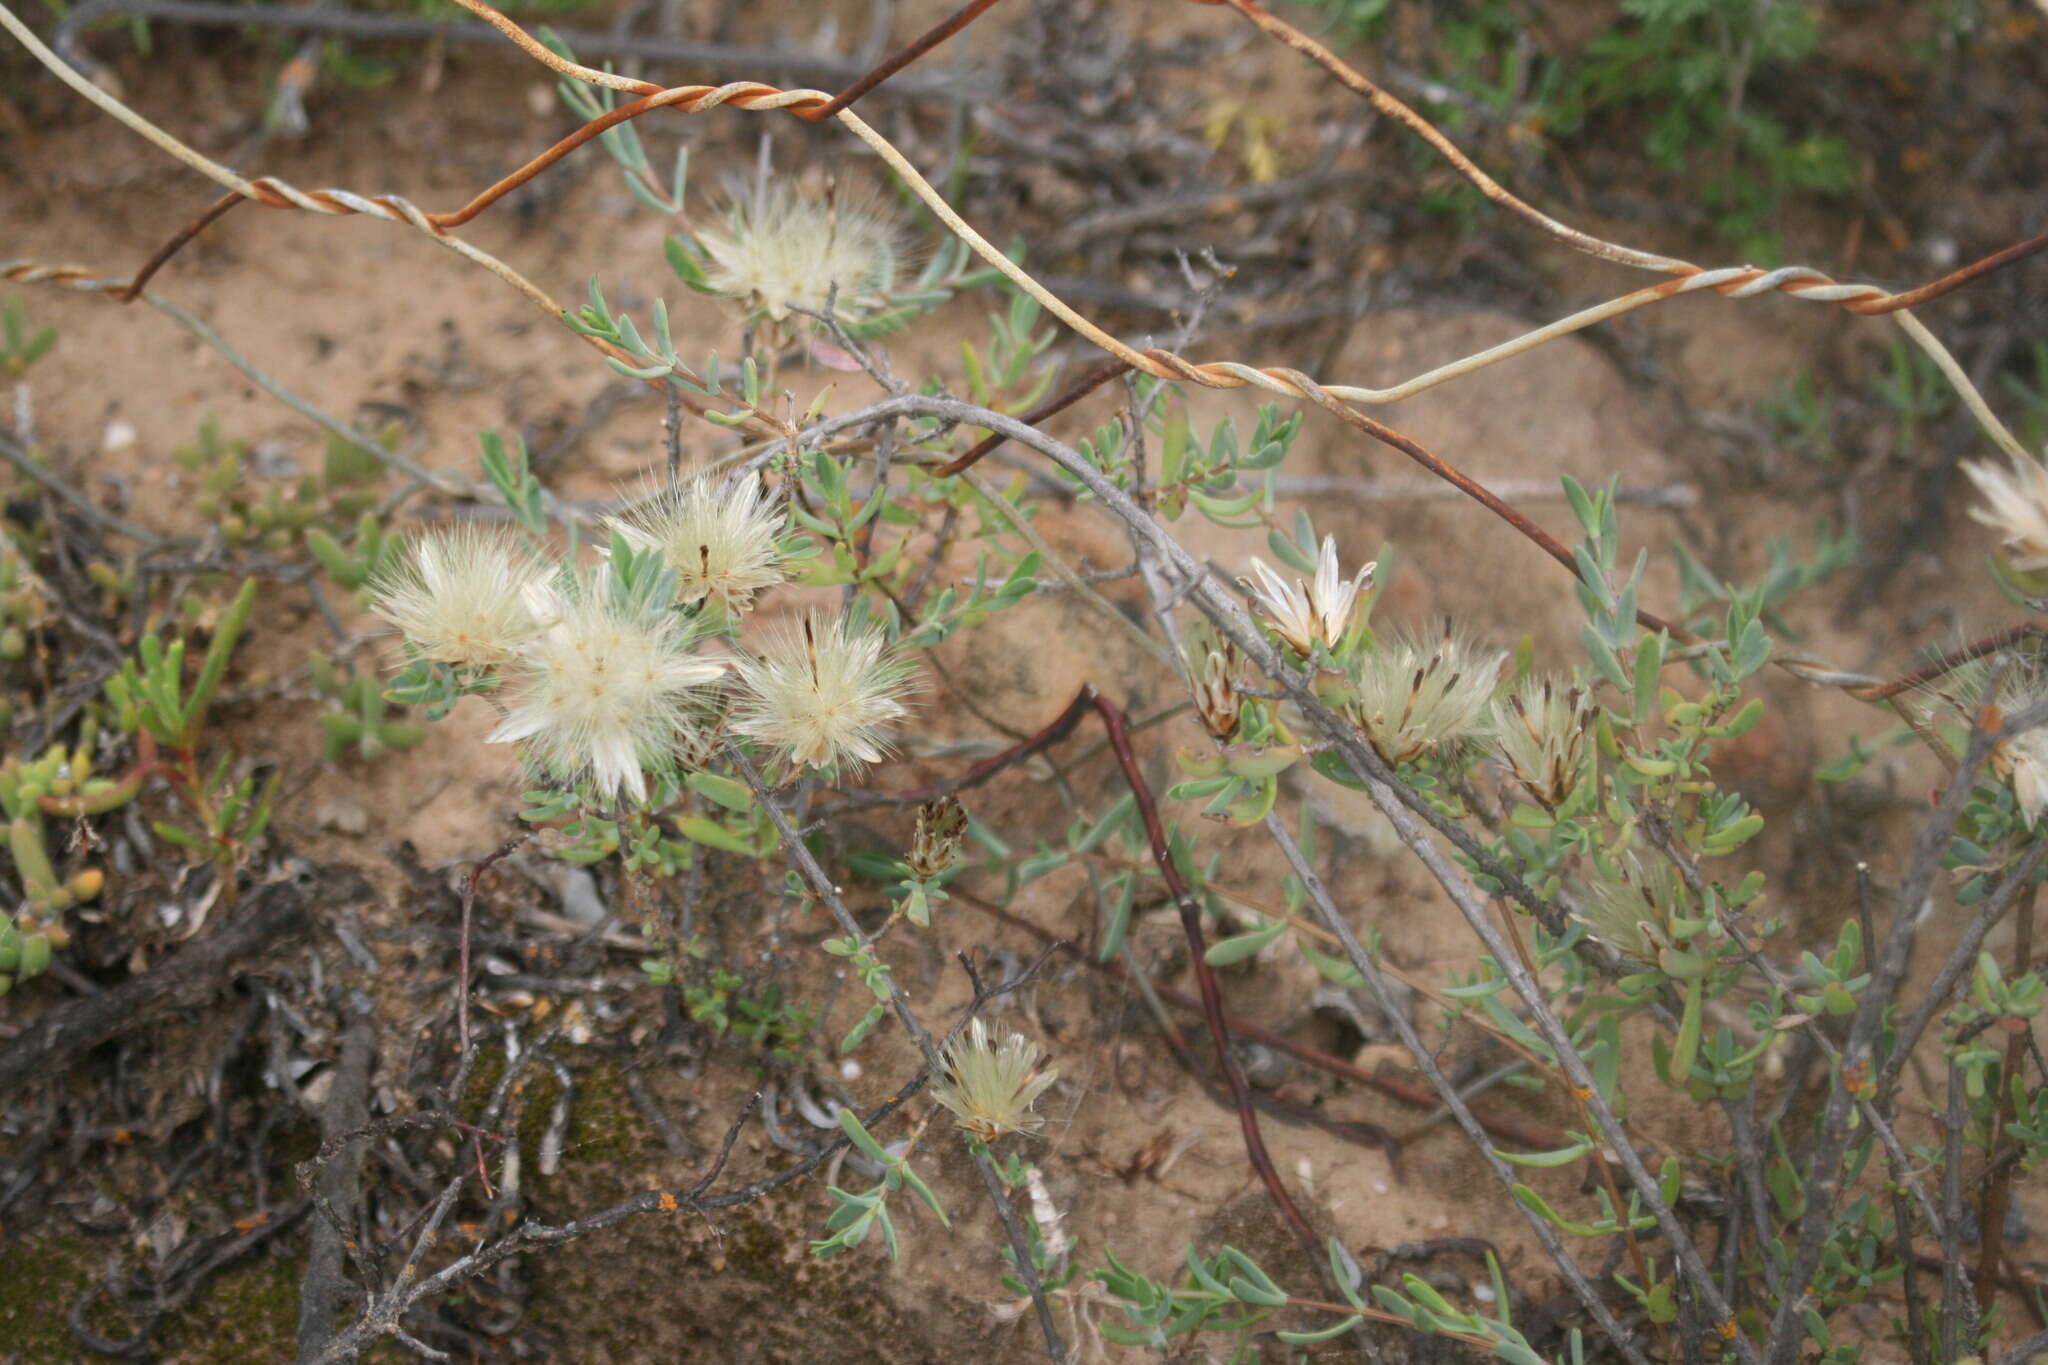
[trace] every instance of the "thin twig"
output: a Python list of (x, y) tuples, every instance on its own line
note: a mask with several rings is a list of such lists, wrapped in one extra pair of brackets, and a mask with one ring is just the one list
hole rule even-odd
[(821, 121), (837, 114), (896, 75), (913, 62), (968, 26), (994, 5), (998, 0), (969, 0), (957, 12), (883, 60), (823, 106), (813, 111), (806, 111), (803, 116), (813, 121)]
[(1498, 1154), (1482, 1125), (1438, 1064), (1435, 1051), (1423, 1042), (1402, 1010), (1376, 961), (1363, 948), (1321, 881), (1282, 822), (1269, 811), (1263, 823), (1303, 886), (1326, 927), (1337, 936), (1350, 964), (1362, 977), (1377, 1006), (1393, 1026), (1415, 1062), (1472, 1143), (1579, 1300), (1614, 1345), (1632, 1365), (1650, 1365), (1632, 1334), (1621, 1324), (1586, 1277), (1549, 1223), (1514, 1195), (1520, 1178)]
[[(867, 939), (836, 889), (745, 755), (730, 744), (726, 754), (776, 828), (787, 858), (847, 935), (864, 944)], [(1049, 1357), (1057, 1363), (1069, 1360), (1068, 1348), (1060, 1335), (1022, 1227), (1003, 1192), (990, 1157), (963, 1134), (963, 1146), (982, 1173), (985, 1188), (1011, 1242), (1016, 1270), (1029, 1288)], [(891, 974), (888, 978), (891, 1008), (920, 1052), (929, 1075), (944, 1074), (944, 1061), (932, 1037), (913, 1013)]]
[(0, 436), (0, 458), (5, 458), (19, 473), (45, 488), (62, 502), (99, 528), (136, 540), (146, 549), (167, 544), (164, 538), (104, 511), (50, 471), (35, 462), (24, 449), (5, 436)]
[(1266, 1150), (1243, 1072), (1229, 1046), (1219, 987), (1213, 967), (1207, 962), (1201, 907), (1175, 863), (1149, 787), (1130, 747), (1123, 711), (1090, 686), (1083, 689), (1108, 730), (1113, 750), (1126, 782), (1135, 799), (1155, 861), (1174, 901), (1189, 948), (1212, 1044), (1235, 1101), (1247, 1157), (1290, 1228), (1311, 1254), (1320, 1245), (1316, 1233), (1295, 1204)]
[[(349, 1291), (341, 1272), (346, 1250), (360, 1240), (351, 1224), (357, 1217), (361, 1148), (355, 1148), (321, 1168), (313, 1186), (322, 1217), (315, 1221), (308, 1258), (302, 1275), (297, 1334), (297, 1354), (301, 1361), (317, 1358), (335, 1334), (335, 1314)], [(346, 1005), (348, 1018), (330, 1092), (321, 1116), (322, 1138), (329, 1139), (360, 1126), (368, 1118), (367, 1101), (375, 1039), (370, 997), (359, 992), (350, 992)]]
[(474, 907), (479, 880), (488, 869), (520, 847), (530, 836), (523, 834), (509, 840), (470, 868), (463, 878), (460, 902), (461, 913), (458, 969), (454, 987), (458, 1021), (458, 1047), (460, 1055), (469, 1056), (471, 1049), (470, 1007), (471, 985), (471, 947)]
[(1962, 1168), (1966, 1124), (1965, 1091), (1960, 1064), (1952, 1059), (1947, 1068), (1947, 1099), (1944, 1118), (1943, 1189), (1946, 1228), (1942, 1248), (1942, 1291), (1938, 1321), (1941, 1361), (1958, 1361), (1958, 1337), (1965, 1331), (1963, 1324), (1965, 1290), (1960, 1231), (1963, 1219)]
[[(1999, 1148), (2015, 1115), (2016, 1081), (2024, 1067), (2030, 1021), (2012, 1021), (2018, 1025), (2008, 1036), (2003, 1063), (1997, 1075), (1997, 1094), (1990, 1134), (1985, 1148), (1990, 1177), (1982, 1201), (1979, 1218), (1981, 1244), (1976, 1274), (1979, 1284), (1986, 1286), (1986, 1303), (1996, 1303), (1995, 1281), (2005, 1246), (2004, 1227), (2016, 1162), (2002, 1160)], [(2031, 971), (2036, 884), (2029, 882), (2017, 900), (2010, 978), (2016, 979)]]

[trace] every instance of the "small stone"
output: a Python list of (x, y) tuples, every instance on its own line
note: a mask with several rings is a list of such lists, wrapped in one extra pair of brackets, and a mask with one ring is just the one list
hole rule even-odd
[(608, 912), (599, 892), (594, 877), (587, 868), (565, 865), (557, 868), (554, 878), (556, 892), (560, 900), (564, 916), (586, 927), (594, 927), (606, 919)]
[(317, 1111), (324, 1107), (334, 1082), (333, 1068), (322, 1070), (301, 1088), (300, 1094), (308, 1108)]
[(103, 452), (109, 454), (119, 453), (133, 446), (137, 439), (138, 433), (133, 424), (121, 419), (115, 419), (107, 424), (103, 434), (102, 445)]
[(337, 795), (326, 799), (315, 810), (315, 822), (319, 828), (351, 836), (360, 836), (368, 830), (369, 822), (367, 810), (362, 804), (349, 797)]
[(256, 444), (249, 456), (250, 471), (260, 478), (277, 480), (295, 478), (303, 472), (301, 465), (284, 443), (266, 441)]
[(1252, 1087), (1264, 1090), (1274, 1089), (1288, 1079), (1294, 1069), (1287, 1059), (1274, 1049), (1255, 1042), (1240, 1044), (1239, 1055), (1244, 1076)]

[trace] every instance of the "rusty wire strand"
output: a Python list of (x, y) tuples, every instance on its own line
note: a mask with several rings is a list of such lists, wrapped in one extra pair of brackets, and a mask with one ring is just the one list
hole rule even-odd
[[(975, 0), (895, 54), (840, 96), (749, 81), (667, 88), (581, 65), (552, 51), (484, 0), (456, 0), (542, 64), (564, 77), (640, 96), (591, 120), (454, 211), (431, 215), (397, 195), (362, 196), (345, 190), (302, 191), (272, 176), (246, 180), (183, 144), (69, 69), (0, 2), (0, 22), (61, 78), (150, 141), (240, 195), (269, 206), (338, 215), (365, 214), (413, 226), (507, 281), (559, 320), (565, 310), (510, 267), (449, 233), (602, 132), (661, 107), (693, 113), (729, 106), (754, 111), (781, 109), (813, 122), (834, 117), (875, 151), (956, 237), (1083, 337), (1139, 373), (1216, 389), (1250, 387), (1314, 402), (1353, 427), (1397, 449), (1485, 506), (1573, 572), (1571, 555), (1508, 503), (1408, 438), (1357, 411), (1353, 404), (1389, 404), (1649, 303), (1704, 290), (1740, 300), (1775, 292), (1865, 315), (1889, 314), (1948, 378), (1985, 433), (2013, 459), (2029, 458), (1943, 343), (1907, 311), (1907, 304), (1925, 302), (2048, 246), (2046, 231), (1909, 291), (1890, 293), (1873, 284), (1843, 284), (1808, 266), (1708, 268), (1593, 237), (1543, 213), (1500, 186), (1429, 121), (1254, 0), (1195, 0), (1229, 6), (1275, 40), (1304, 56), (1431, 146), (1488, 198), (1558, 241), (1602, 260), (1677, 276), (1586, 309), (1386, 388), (1323, 384), (1298, 370), (1225, 361), (1197, 363), (1164, 348), (1133, 349), (1069, 307), (969, 225), (899, 151), (845, 105), (990, 9), (995, 0)], [(147, 275), (125, 282), (102, 280), (83, 268), (0, 261), (0, 280), (56, 284), (132, 297)], [(1814, 656), (1796, 654), (1778, 662), (1812, 684), (1841, 687), (1866, 700), (1882, 699), (1895, 684), (1842, 670)], [(151, 270), (227, 206), (218, 202), (152, 259)], [(1645, 628), (1668, 631), (1680, 644), (1698, 643), (1687, 631), (1646, 611), (1637, 618)], [(612, 359), (633, 360), (599, 338), (584, 338)]]
[[(414, 228), (507, 283), (559, 324), (569, 311), (508, 264), (446, 230), (448, 225), (462, 223), (530, 176), (486, 190), (483, 203), (442, 215), (440, 223), (406, 198), (393, 194), (366, 196), (342, 189), (304, 191), (270, 175), (250, 180), (196, 151), (81, 76), (39, 39), (4, 3), (0, 3), (0, 28), (14, 35), (41, 63), (88, 100), (173, 157), (238, 196), (275, 208), (288, 208), (333, 216), (365, 215)], [(231, 206), (217, 201), (153, 256), (143, 272), (126, 280), (111, 279), (80, 265), (50, 265), (22, 259), (0, 261), (0, 281), (50, 284), (132, 300), (148, 277), (180, 246)], [(609, 358), (637, 366), (645, 361), (600, 338), (579, 333), (591, 347)], [(691, 87), (714, 96), (737, 89), (763, 90), (779, 96), (785, 93), (744, 81), (733, 87)], [(692, 392), (681, 393), (683, 404), (701, 417), (708, 406)], [(757, 434), (770, 434), (772, 427), (750, 412), (743, 423)], [(819, 91), (795, 92), (792, 98), (830, 100)], [(680, 365), (675, 373), (694, 384), (698, 377)], [(665, 389), (669, 380), (659, 377), (644, 382)]]
[[(0, 3), (0, 19), (31, 51), (88, 98), (211, 179), (268, 206), (334, 214), (364, 213), (417, 227), (488, 268), (560, 315), (559, 306), (506, 266), (447, 234), (602, 132), (661, 107), (696, 113), (728, 105), (755, 112), (782, 109), (811, 122), (834, 116), (871, 148), (958, 238), (1083, 337), (1146, 375), (1220, 389), (1252, 387), (1290, 397), (1379, 405), (1399, 401), (1607, 319), (1682, 294), (1708, 290), (1738, 300), (1779, 292), (1804, 301), (1833, 303), (1859, 315), (1889, 313), (1947, 377), (1985, 433), (2012, 458), (2028, 457), (1945, 346), (1905, 310), (2048, 246), (2047, 231), (1897, 295), (1872, 284), (1844, 284), (1811, 267), (1705, 267), (1599, 239), (1543, 214), (1499, 185), (1430, 122), (1317, 43), (1250, 0), (1220, 0), (1285, 45), (1307, 57), (1427, 143), (1488, 198), (1558, 241), (1599, 259), (1679, 277), (1598, 304), (1390, 387), (1323, 385), (1297, 371), (1229, 361), (1194, 362), (1161, 347), (1139, 351), (1107, 333), (1049, 291), (973, 228), (889, 141), (844, 106), (864, 81), (839, 98), (812, 89), (783, 89), (752, 81), (670, 87), (596, 70), (558, 55), (483, 0), (457, 0), (556, 74), (640, 97), (598, 116), (454, 211), (428, 215), (398, 195), (362, 196), (343, 190), (302, 191), (272, 176), (246, 180), (186, 147), (68, 69)], [(972, 0), (960, 12), (876, 68), (885, 75), (979, 16), (994, 0)], [(609, 355), (616, 349), (590, 339)]]

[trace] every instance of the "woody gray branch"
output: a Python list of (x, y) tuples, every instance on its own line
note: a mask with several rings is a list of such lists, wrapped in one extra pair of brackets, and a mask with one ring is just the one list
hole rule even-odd
[[(1906, 971), (1915, 930), (1916, 909), (1928, 892), (1941, 854), (1997, 736), (1980, 728), (1973, 730), (1968, 747), (1939, 803), (1916, 839), (1915, 852), (1882, 956), (1862, 996), (1836, 1069), (1817, 1138), (1802, 1181), (1807, 1206), (1798, 1230), (1799, 1250), (1771, 1326), (1766, 1347), (1768, 1365), (1788, 1365), (1806, 1334), (1799, 1317), (1806, 1289), (1818, 1265), (1843, 1179), (1843, 1165), (1851, 1135), (1847, 1119), (1854, 1095), (1853, 1077), (1876, 1057), (1889, 1006)], [(1952, 1229), (1956, 1221), (1952, 1204), (1934, 1226)]]
[[(1513, 1195), (1518, 1177), (1494, 1151), (1491, 1140), (1464, 1099), (1441, 1070), (1433, 1051), (1423, 1043), (1404, 1010), (1398, 1008), (1377, 963), (1364, 951), (1307, 859), (1276, 815), (1269, 811), (1264, 818), (1265, 828), (1284, 853), (1328, 929), (1336, 935), (1354, 969), (1362, 976), (1380, 1013), (1392, 1023), (1405, 1046), (1446, 1107), (1478, 1149), (1518, 1211), (1583, 1306), (1632, 1365), (1649, 1365), (1635, 1341), (1607, 1306), (1547, 1221)], [(1186, 583), (1180, 593), (1169, 593), (1148, 540), (1133, 526), (1126, 524), (1154, 611), (1177, 653), (1183, 652), (1171, 610), (1190, 585)], [(1138, 453), (1137, 468), (1144, 468), (1142, 451)]]
[(1381, 1014), (1390, 1021), (1418, 1066), (1484, 1159), (1575, 1294), (1619, 1351), (1634, 1365), (1649, 1365), (1627, 1329), (1615, 1318), (1549, 1224), (1513, 1195), (1519, 1178), (1494, 1149), (1492, 1141), (1455, 1086), (1441, 1070), (1434, 1052), (1421, 1040), (1405, 1010), (1399, 1008), (1376, 962), (1360, 945), (1349, 924), (1285, 826), (1269, 810), (1264, 826), (1283, 852), (1327, 928), (1337, 936), (1351, 965), (1364, 979)]
[[(297, 1335), (298, 1359), (316, 1360), (335, 1333), (335, 1314), (352, 1290), (342, 1273), (346, 1250), (359, 1240), (348, 1222), (356, 1218), (362, 1147), (354, 1144), (318, 1172), (314, 1186), (322, 1217), (315, 1220), (307, 1266), (302, 1276)], [(348, 1019), (331, 1094), (321, 1116), (323, 1139), (332, 1139), (368, 1121), (367, 1094), (375, 1043), (369, 996), (351, 991), (347, 1004)]]
[[(414, 1341), (402, 1326), (404, 1317), (419, 1300), (483, 1267), (478, 1263), (489, 1249), (474, 1249), (441, 1271), (421, 1277), (422, 1258), (441, 1241), (442, 1228), (472, 1174), (481, 1169), (463, 1163), (426, 1211), (420, 1230), (388, 1287), (379, 1292), (366, 1283), (362, 1288), (366, 1302), (355, 1320), (315, 1349), (303, 1349), (299, 1359), (312, 1365), (334, 1365), (355, 1359), (374, 1342), (388, 1334), (429, 1358), (447, 1358)], [(560, 1033), (567, 1020), (559, 1015), (522, 1046), (515, 1025), (505, 1024), (507, 1063), (479, 1114), (480, 1129), (497, 1124), (525, 1094), (520, 1084), (530, 1064)], [(387, 1129), (386, 1121), (374, 1120), (330, 1136), (312, 1162), (302, 1164), (302, 1173), (312, 1173), (318, 1182), (326, 1172), (311, 1172), (343, 1154), (346, 1147)], [(461, 1058), (452, 1091), (459, 1093), (479, 1050), (473, 1047)], [(507, 1150), (507, 1164), (516, 1160), (516, 1143)], [(414, 1121), (408, 1115), (407, 1124), (428, 1122), (428, 1115)]]
[[(1488, 916), (1483, 897), (1428, 838), (1422, 827), (1426, 823), (1453, 841), (1548, 926), (1563, 931), (1562, 910), (1537, 895), (1482, 850), (1466, 832), (1427, 808), (1359, 738), (1354, 730), (1317, 698), (1304, 679), (1281, 661), (1242, 607), (1205, 575), (1194, 559), (1128, 496), (1071, 447), (1004, 414), (952, 399), (904, 394), (849, 416), (866, 421), (894, 413), (981, 427), (1006, 436), (1056, 461), (1157, 553), (1191, 588), (1189, 598), (1249, 659), (1280, 684), (1312, 724), (1337, 749), (1405, 844), (1440, 883), (1518, 996), (1572, 1085), (1585, 1093), (1588, 1112), (1672, 1250), (1688, 1282), (1718, 1323), (1733, 1320), (1733, 1311), (1691, 1239), (1668, 1204), (1537, 985)], [(1745, 1365), (1760, 1365), (1754, 1346), (1738, 1333), (1730, 1345)], [(836, 430), (838, 418), (806, 432), (808, 442)]]

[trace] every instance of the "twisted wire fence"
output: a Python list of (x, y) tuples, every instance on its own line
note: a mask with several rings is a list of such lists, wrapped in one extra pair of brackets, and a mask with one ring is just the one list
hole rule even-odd
[[(815, 89), (782, 89), (752, 81), (668, 87), (591, 68), (563, 57), (482, 0), (457, 0), (536, 60), (563, 77), (637, 97), (598, 116), (454, 210), (431, 214), (400, 195), (300, 189), (274, 177), (246, 178), (190, 147), (85, 78), (0, 3), (0, 25), (71, 88), (172, 157), (228, 190), (132, 277), (116, 278), (84, 266), (0, 259), (0, 279), (135, 298), (177, 248), (243, 201), (330, 216), (367, 216), (416, 229), (504, 282), (557, 322), (568, 310), (514, 268), (452, 232), (605, 131), (660, 109), (699, 114), (726, 107), (753, 112), (783, 111), (812, 123), (833, 119), (868, 146), (958, 239), (1081, 337), (1135, 372), (1212, 389), (1248, 389), (1310, 401), (1339, 420), (1404, 454), (1479, 502), (1569, 571), (1575, 571), (1570, 552), (1515, 507), (1426, 448), (1357, 409), (1409, 398), (1633, 310), (1704, 290), (1740, 302), (1774, 295), (1836, 306), (1855, 316), (1889, 316), (1949, 382), (1987, 439), (2012, 459), (2031, 458), (1947, 347), (1910, 310), (2048, 247), (2048, 229), (1912, 289), (1891, 292), (1871, 283), (1845, 283), (1809, 266), (1710, 268), (1598, 238), (1545, 214), (1502, 187), (1429, 121), (1323, 46), (1251, 0), (1194, 0), (1226, 5), (1424, 141), (1483, 195), (1541, 233), (1586, 255), (1629, 268), (1672, 276), (1384, 387), (1322, 382), (1296, 369), (1228, 360), (1198, 362), (1161, 348), (1136, 349), (1101, 328), (1052, 292), (973, 227), (891, 142), (846, 106), (993, 7), (996, 0), (974, 0), (837, 96)], [(1787, 654), (1774, 661), (1810, 682), (1838, 686), (1865, 700), (1882, 700), (1925, 678), (1927, 667), (1888, 681), (1845, 670), (1810, 655)], [(1931, 665), (1935, 672), (1997, 648), (2003, 633)], [(1645, 609), (1640, 623), (1692, 643), (1684, 629)], [(635, 359), (607, 341), (578, 331), (587, 345), (621, 362)], [(763, 437), (776, 434), (751, 412), (748, 427)], [(683, 403), (701, 416), (703, 405), (685, 392)], [(698, 378), (679, 364), (680, 378)]]
[[(1573, 574), (1574, 554), (1513, 505), (1444, 458), (1362, 410), (1412, 397), (1626, 313), (1689, 294), (1710, 292), (1737, 304), (1772, 297), (1832, 305), (1855, 317), (1888, 317), (1947, 379), (1988, 443), (2017, 461), (2031, 458), (1945, 345), (1911, 310), (2048, 247), (2047, 230), (1907, 291), (1839, 280), (1814, 267), (1705, 266), (1584, 233), (1524, 201), (1488, 175), (1435, 125), (1308, 35), (1251, 0), (1194, 0), (1224, 7), (1427, 144), (1485, 198), (1543, 237), (1604, 262), (1666, 278), (1385, 386), (1322, 380), (1297, 368), (1232, 359), (1195, 360), (1168, 348), (1130, 346), (1073, 307), (971, 225), (891, 141), (852, 110), (854, 103), (993, 8), (996, 0), (974, 0), (839, 93), (743, 81), (668, 87), (588, 67), (561, 55), (482, 0), (457, 2), (556, 75), (628, 96), (452, 211), (429, 212), (401, 196), (336, 188), (304, 190), (272, 176), (247, 177), (209, 158), (82, 76), (2, 2), (0, 26), (80, 96), (225, 192), (140, 269), (125, 278), (80, 265), (0, 260), (0, 280), (65, 287), (127, 301), (149, 296), (150, 281), (186, 242), (242, 203), (330, 216), (367, 216), (416, 230), (493, 275), (557, 323), (569, 311), (510, 264), (468, 242), (456, 231), (602, 133), (663, 109), (691, 115), (730, 109), (835, 123), (874, 152), (952, 235), (1111, 362), (1022, 419), (943, 397), (903, 394), (800, 430), (754, 409), (744, 411), (744, 428), (760, 440), (817, 445), (850, 428), (898, 417), (929, 417), (984, 429), (1056, 463), (1129, 532), (1168, 634), (1173, 602), (1193, 605), (1304, 714), (1322, 741), (1341, 755), (1401, 840), (1433, 875), (1514, 990), (1642, 1207), (1658, 1226), (1690, 1289), (1736, 1359), (1782, 1365), (1798, 1352), (1797, 1295), (1788, 1295), (1762, 1346), (1733, 1329), (1735, 1313), (1715, 1276), (1489, 908), (1488, 899), (1436, 841), (1446, 840), (1547, 922), (1561, 921), (1559, 906), (1492, 862), (1465, 831), (1412, 790), (1269, 644), (1251, 616), (1144, 508), (1071, 446), (1046, 434), (1036, 423), (1121, 372), (1216, 390), (1246, 389), (1302, 401), (1402, 454), (1489, 510)], [(1886, 701), (1964, 662), (1991, 654), (2042, 628), (2028, 621), (1888, 679), (1855, 673), (1808, 654), (1783, 654), (1773, 661), (1809, 683), (1840, 688), (1863, 701)], [(1285, 828), (1269, 815), (1264, 825), (1300, 876), (1318, 916), (1391, 1019), (1401, 1020), (1382, 968), (1364, 948)], [(1648, 1359), (1542, 1220), (1517, 1204), (1578, 1298), (1627, 1360)], [(1516, 1179), (1412, 1030), (1403, 1039), (1510, 1196)], [(642, 1195), (565, 1233), (524, 1229), (496, 1255), (552, 1241), (676, 1201)], [(1278, 1176), (1264, 1159), (1256, 1120), (1242, 1092), (1236, 1097), (1248, 1143), (1276, 1205), (1300, 1222)], [(1916, 906), (1933, 884), (1938, 848), (1931, 837), (1917, 850), (1898, 901)], [(1981, 730), (1942, 800), (1956, 807), (1989, 754), (1994, 736)], [(1869, 1061), (1877, 1026), (1861, 1015), (1836, 1055), (1844, 1069)], [(1913, 935), (1913, 916), (1898, 916), (1881, 957), (1895, 984)], [(1050, 1355), (1067, 1358), (1036, 1279), (1025, 1266)], [(1902, 1163), (1898, 1177), (1936, 1228), (1944, 1212)], [(1640, 623), (1683, 644), (1701, 642), (1673, 621), (1643, 609)], [(380, 1330), (397, 1331), (398, 1316), (423, 1290), (379, 1301)], [(2018, 870), (2001, 882), (1983, 914), (2004, 910), (2027, 878)], [(571, 329), (610, 360), (645, 364), (610, 341)], [(1213, 1000), (1209, 1016), (1226, 1074), (1235, 1077)], [(1092, 696), (1115, 741), (1121, 716)], [(823, 898), (832, 900), (822, 872), (801, 868)], [(414, 467), (407, 472), (455, 492), (448, 479)], [(680, 401), (701, 416), (713, 405), (686, 392)], [(964, 475), (974, 452), (935, 469)], [(1817, 1239), (1803, 1235), (1799, 1255), (1818, 1254)], [(645, 381), (676, 394), (666, 375)], [(1170, 885), (1173, 867), (1154, 837)], [(673, 376), (700, 381), (678, 363)]]

